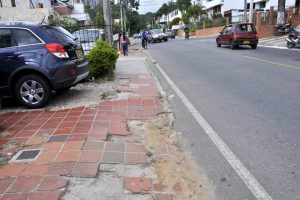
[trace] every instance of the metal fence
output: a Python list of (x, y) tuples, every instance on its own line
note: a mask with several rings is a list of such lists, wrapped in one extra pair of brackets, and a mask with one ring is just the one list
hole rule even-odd
[(103, 39), (105, 38), (105, 34), (104, 29), (101, 29), (93, 25), (79, 25), (77, 26), (63, 27), (67, 30), (80, 42), (83, 48), (85, 54), (86, 54), (92, 49), (96, 46), (96, 41), (99, 40)]

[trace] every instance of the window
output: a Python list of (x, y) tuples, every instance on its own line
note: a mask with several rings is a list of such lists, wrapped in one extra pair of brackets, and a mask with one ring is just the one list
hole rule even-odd
[(18, 45), (18, 46), (34, 44), (41, 43), (41, 41), (36, 38), (33, 34), (26, 30), (20, 30), (17, 29), (13, 30), (14, 35), (16, 39), (16, 41)]
[(16, 3), (15, 0), (11, 0), (11, 3), (12, 7), (16, 7)]
[(73, 35), (63, 28), (61, 27), (46, 27), (46, 31), (58, 39), (60, 42), (65, 43), (73, 43), (75, 39)]
[(9, 29), (0, 29), (0, 48), (5, 48), (14, 46), (14, 44), (11, 32)]
[(250, 24), (239, 24), (241, 25), (237, 25), (237, 33), (250, 33), (254, 32), (254, 29), (252, 25)]
[(227, 26), (223, 29), (223, 33), (226, 34), (231, 34), (232, 32), (232, 26), (230, 25), (231, 26)]
[(265, 8), (266, 6), (266, 1), (262, 2), (260, 2), (260, 8)]

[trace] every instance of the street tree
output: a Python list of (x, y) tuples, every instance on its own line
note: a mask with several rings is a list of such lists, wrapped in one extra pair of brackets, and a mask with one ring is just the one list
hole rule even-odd
[(278, 0), (278, 8), (277, 19), (277, 23), (280, 24), (284, 23), (285, 21), (285, 8), (286, 0)]
[(194, 23), (198, 22), (200, 18), (201, 15), (205, 13), (203, 7), (204, 6), (198, 5), (190, 5), (187, 10), (186, 12), (189, 19)]
[(191, 4), (191, 1), (189, 0), (177, 0), (176, 4), (178, 9), (179, 10), (183, 13), (184, 12), (186, 12), (188, 8)]
[(167, 3), (164, 3), (158, 10), (156, 13), (156, 17), (162, 17), (160, 16), (164, 15), (168, 14), (169, 10), (168, 5)]

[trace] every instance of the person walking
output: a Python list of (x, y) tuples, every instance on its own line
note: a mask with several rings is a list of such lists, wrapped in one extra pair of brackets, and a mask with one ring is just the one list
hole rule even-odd
[(123, 50), (124, 57), (125, 56), (127, 55), (128, 57), (128, 45), (130, 45), (129, 39), (125, 34), (125, 33), (124, 31), (120, 38), (120, 42), (122, 46)]
[(142, 30), (142, 37), (141, 35), (142, 39), (142, 47), (145, 49), (147, 49), (148, 35), (146, 31), (144, 30)]

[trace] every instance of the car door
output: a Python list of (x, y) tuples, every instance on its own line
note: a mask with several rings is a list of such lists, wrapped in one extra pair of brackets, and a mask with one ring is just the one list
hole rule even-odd
[(232, 25), (228, 25), (225, 33), (224, 34), (224, 44), (228, 45), (229, 44), (232, 37), (233, 31), (233, 26)]
[(16, 44), (15, 40), (12, 33), (11, 29), (7, 28), (0, 28), (0, 96), (4, 96), (8, 95), (8, 84), (9, 78), (12, 73), (16, 68), (18, 65), (18, 56)]
[(224, 44), (225, 39), (225, 35), (224, 35), (227, 30), (228, 26), (223, 27), (225, 28), (220, 32), (219, 38), (219, 42), (222, 44)]

